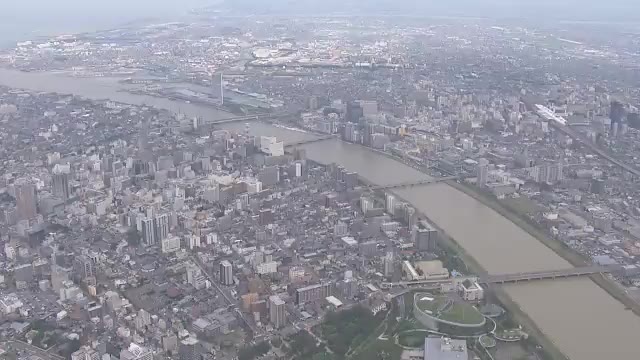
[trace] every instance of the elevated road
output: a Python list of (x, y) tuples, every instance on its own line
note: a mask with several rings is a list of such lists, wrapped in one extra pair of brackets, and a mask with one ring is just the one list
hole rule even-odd
[(535, 106), (537, 115), (548, 121), (550, 125), (567, 135), (574, 140), (579, 142), (584, 145), (587, 149), (609, 162), (636, 176), (640, 176), (640, 170), (623, 162), (597, 146), (574, 130), (568, 126), (567, 120), (558, 115), (552, 110), (542, 105), (536, 104)]
[(600, 148), (595, 144), (582, 136), (573, 129), (567, 126), (559, 124), (560, 123), (551, 122), (552, 126), (570, 137), (574, 140), (579, 142), (585, 146), (588, 150), (609, 162), (636, 176), (640, 176), (640, 170), (632, 166), (627, 164), (616, 158), (604, 150)]
[[(49, 360), (66, 360), (61, 356), (50, 353), (33, 345), (17, 340), (13, 340), (11, 341), (7, 341), (0, 343), (0, 348), (4, 348), (8, 352), (16, 350), (19, 350), (26, 353), (26, 355), (31, 355), (32, 359)], [(9, 359), (11, 358), (7, 353), (4, 357), (0, 356), (0, 358), (5, 359)]]

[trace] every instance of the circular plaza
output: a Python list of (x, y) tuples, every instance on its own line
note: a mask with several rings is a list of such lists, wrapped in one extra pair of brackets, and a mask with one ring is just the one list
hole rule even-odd
[(485, 332), (487, 322), (485, 317), (473, 306), (467, 303), (445, 295), (434, 295), (427, 293), (414, 293), (414, 317), (428, 329), (442, 333), (461, 336), (479, 335)]

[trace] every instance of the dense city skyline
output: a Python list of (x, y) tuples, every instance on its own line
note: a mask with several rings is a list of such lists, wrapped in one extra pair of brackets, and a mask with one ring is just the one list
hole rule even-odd
[(529, 359), (636, 360), (640, 355), (635, 340), (640, 328), (640, 44), (628, 2), (466, 0), (456, 1), (257, 0), (164, 2), (43, 2), (27, 0), (0, 15), (12, 20), (0, 22), (0, 274), (0, 358), (11, 360), (520, 360)]

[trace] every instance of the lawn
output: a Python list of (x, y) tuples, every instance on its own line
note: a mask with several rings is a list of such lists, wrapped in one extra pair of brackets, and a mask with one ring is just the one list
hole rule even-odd
[(484, 317), (476, 308), (469, 304), (462, 302), (457, 302), (452, 300), (445, 296), (436, 296), (425, 293), (415, 293), (415, 300), (418, 307), (426, 313), (442, 320), (464, 324), (480, 324), (484, 321)]
[(376, 339), (372, 344), (368, 344), (364, 347), (358, 353), (351, 356), (351, 360), (400, 360), (403, 349), (396, 345), (392, 339), (388, 340), (382, 340)]
[(407, 347), (420, 348), (424, 347), (425, 339), (429, 334), (427, 331), (407, 331), (398, 335), (398, 342), (402, 345)]

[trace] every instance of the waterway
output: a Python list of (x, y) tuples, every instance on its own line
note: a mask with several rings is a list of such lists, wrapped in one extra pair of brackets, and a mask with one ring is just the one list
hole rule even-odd
[[(640, 359), (640, 349), (635, 342), (640, 334), (640, 319), (589, 279), (579, 278), (512, 285), (506, 286), (506, 291), (519, 306), (558, 347), (572, 360)], [(407, 199), (453, 238), (490, 273), (494, 274), (570, 268), (570, 264), (527, 233), (491, 209), (469, 196), (445, 184), (434, 184), (397, 191), (399, 195)], [(208, 119), (227, 115), (200, 105), (185, 104), (177, 101), (121, 93), (119, 86), (111, 80), (86, 78), (69, 80), (58, 75), (46, 74), (28, 74), (7, 70), (0, 70), (0, 85), (43, 91), (71, 93), (89, 98), (110, 99), (122, 102), (151, 105), (173, 111), (179, 111), (191, 116), (201, 116)], [(304, 145), (309, 159), (322, 163), (337, 163), (375, 183), (391, 184), (427, 178), (416, 170), (366, 148), (333, 140)], [(310, 134), (256, 122), (248, 124), (251, 134), (275, 136), (287, 142), (297, 141), (312, 138)], [(246, 130), (246, 124), (234, 123), (223, 125), (229, 129)]]
[(137, 105), (145, 105), (167, 110), (176, 113), (182, 113), (189, 117), (200, 117), (206, 121), (216, 119), (233, 117), (234, 115), (228, 112), (203, 105), (178, 101), (146, 95), (132, 94), (126, 91), (130, 86), (119, 83), (120, 78), (92, 77), (73, 77), (63, 73), (25, 72), (9, 69), (0, 69), (0, 85), (21, 89), (36, 91), (54, 92), (64, 94), (72, 94), (95, 100), (107, 100)]

